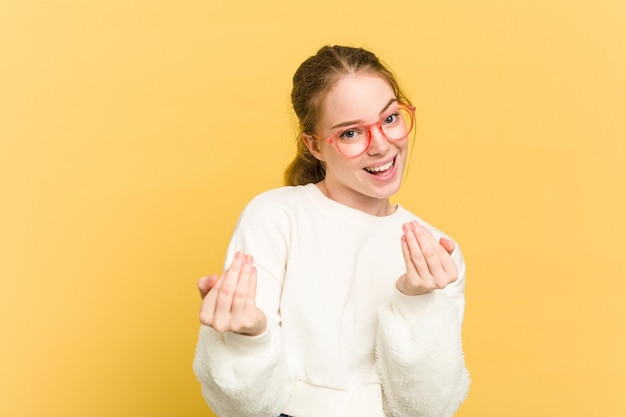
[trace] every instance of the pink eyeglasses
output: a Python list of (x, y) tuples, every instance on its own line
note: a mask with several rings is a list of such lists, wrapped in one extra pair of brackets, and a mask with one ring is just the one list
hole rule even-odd
[(370, 146), (372, 138), (372, 128), (377, 127), (380, 133), (389, 141), (399, 141), (405, 139), (412, 130), (414, 125), (414, 119), (415, 107), (404, 103), (398, 103), (398, 108), (389, 112), (375, 123), (367, 125), (358, 124), (347, 127), (326, 139), (314, 134), (310, 135), (316, 138), (325, 141), (330, 144), (334, 143), (340, 154), (347, 158), (354, 158), (363, 154)]

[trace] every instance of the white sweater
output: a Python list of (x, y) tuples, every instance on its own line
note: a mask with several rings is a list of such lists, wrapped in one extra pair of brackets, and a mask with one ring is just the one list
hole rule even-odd
[(394, 214), (384, 217), (372, 216), (330, 200), (313, 184), (304, 186), (284, 187), (263, 193), (251, 201), (242, 213), (230, 244), (225, 265), (229, 266), (237, 250), (253, 255), (258, 273), (257, 304), (268, 316), (268, 329), (263, 335), (251, 337), (228, 332), (221, 334), (206, 326), (201, 327), (193, 368), (201, 383), (205, 399), (219, 417), (276, 417), (281, 413), (299, 417), (377, 417), (452, 416), (465, 398), (470, 384), (460, 344), (464, 305), (465, 265), (458, 244), (452, 255), (458, 267), (459, 280), (443, 289), (417, 296), (406, 296), (396, 289), (395, 282), (405, 271), (400, 242), (402, 224), (415, 219), (430, 229), (437, 239), (445, 235), (399, 206)]

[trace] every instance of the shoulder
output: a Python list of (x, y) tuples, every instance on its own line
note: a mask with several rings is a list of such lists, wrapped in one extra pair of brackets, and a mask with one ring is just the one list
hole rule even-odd
[(305, 186), (285, 186), (269, 190), (255, 196), (245, 207), (244, 212), (253, 212), (257, 214), (266, 212), (271, 213), (277, 210), (296, 207), (301, 204), (306, 198)]
[(250, 200), (241, 213), (239, 219), (239, 225), (244, 224), (261, 225), (267, 223), (286, 225), (296, 216), (299, 211), (306, 210), (308, 200), (306, 186), (285, 186), (266, 191), (259, 194)]
[(286, 203), (301, 199), (305, 194), (304, 190), (307, 186), (284, 186), (262, 192), (252, 199), (249, 204), (275, 204)]

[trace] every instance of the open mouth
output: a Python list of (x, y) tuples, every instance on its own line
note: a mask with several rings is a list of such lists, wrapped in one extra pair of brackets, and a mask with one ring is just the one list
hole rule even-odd
[(396, 160), (396, 156), (392, 160), (385, 164), (373, 167), (367, 167), (363, 169), (370, 174), (378, 176), (381, 176), (386, 174), (390, 172), (394, 168)]

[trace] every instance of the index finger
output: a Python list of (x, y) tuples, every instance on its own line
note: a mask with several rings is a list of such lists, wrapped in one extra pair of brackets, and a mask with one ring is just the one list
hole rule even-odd
[(240, 252), (237, 252), (231, 264), (220, 283), (219, 291), (220, 295), (217, 300), (216, 309), (221, 311), (230, 312), (233, 295), (239, 279), (243, 265), (243, 262), (246, 255)]

